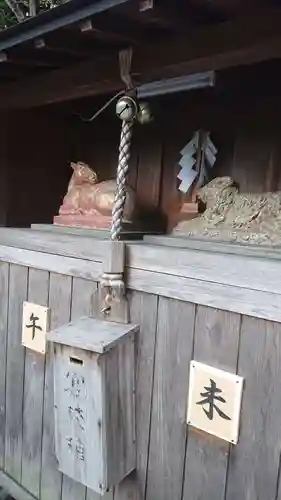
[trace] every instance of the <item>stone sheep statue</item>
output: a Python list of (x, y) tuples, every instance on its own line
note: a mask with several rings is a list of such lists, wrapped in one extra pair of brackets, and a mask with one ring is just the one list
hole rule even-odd
[(209, 239), (229, 242), (234, 241), (240, 243), (271, 245), (281, 245), (281, 192), (274, 192), (257, 194), (251, 193), (248, 194), (240, 193), (232, 178), (230, 177), (220, 177), (212, 180), (198, 191), (198, 197), (205, 205), (205, 211), (200, 215), (194, 219), (180, 222), (174, 230), (175, 235), (183, 235), (188, 237)]

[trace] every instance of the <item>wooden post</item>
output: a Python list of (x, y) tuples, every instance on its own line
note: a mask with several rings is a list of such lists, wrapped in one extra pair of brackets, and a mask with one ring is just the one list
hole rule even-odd
[(194, 184), (191, 188), (192, 190), (192, 201), (195, 202), (197, 201), (197, 193), (198, 189), (200, 186), (200, 176), (202, 167), (204, 162), (205, 152), (205, 146), (206, 134), (203, 130), (199, 130), (198, 141), (198, 151), (196, 161), (196, 171), (198, 175)]
[(36, 16), (38, 14), (39, 10), (39, 1), (37, 0), (29, 0), (29, 16), (32, 17)]

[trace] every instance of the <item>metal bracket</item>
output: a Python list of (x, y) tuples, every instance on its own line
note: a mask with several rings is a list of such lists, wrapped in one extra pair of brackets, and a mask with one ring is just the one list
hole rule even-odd
[(103, 320), (120, 323), (129, 323), (129, 310), (124, 280), (125, 254), (125, 244), (121, 241), (110, 241), (108, 242), (108, 247), (103, 264), (103, 271), (98, 288), (93, 298), (93, 315), (97, 318)]
[(140, 12), (143, 12), (150, 9), (154, 8), (154, 0), (140, 0), (139, 9)]

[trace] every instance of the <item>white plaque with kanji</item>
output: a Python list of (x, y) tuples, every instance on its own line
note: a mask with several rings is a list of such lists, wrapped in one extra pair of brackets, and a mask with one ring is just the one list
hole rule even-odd
[(238, 443), (241, 404), (243, 384), (243, 378), (234, 374), (205, 365), (195, 361), (191, 361), (187, 418), (187, 423), (192, 426), (234, 444)]
[(49, 328), (49, 308), (39, 305), (28, 302), (23, 302), (22, 327), (22, 345), (30, 349), (40, 353), (45, 354), (46, 350), (46, 333)]

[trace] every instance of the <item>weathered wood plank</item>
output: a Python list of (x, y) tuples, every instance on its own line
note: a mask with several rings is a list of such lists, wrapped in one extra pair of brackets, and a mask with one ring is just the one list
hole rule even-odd
[(189, 250), (194, 250), (207, 251), (208, 253), (212, 252), (235, 255), (241, 255), (247, 257), (274, 259), (278, 260), (280, 256), (280, 252), (277, 247), (262, 246), (254, 245), (246, 245), (235, 243), (226, 243), (215, 241), (209, 241), (206, 239), (195, 239), (169, 235), (145, 235), (143, 239), (143, 244), (176, 248), (183, 248)]
[(89, 237), (85, 237), (69, 234), (56, 233), (26, 229), (2, 228), (0, 230), (1, 244), (8, 246), (47, 253), (89, 260), (97, 262), (101, 262), (106, 248), (108, 247), (108, 242), (95, 239)]
[(279, 459), (279, 463), (278, 478), (276, 486), (276, 493), (274, 499), (276, 500), (280, 500), (281, 498), (281, 478), (280, 474), (281, 468), (281, 455), (280, 453)]
[(0, 263), (0, 291), (1, 289), (0, 298), (0, 343), (1, 347), (0, 352), (0, 468), (4, 468), (5, 448), (5, 425), (6, 403), (6, 370), (7, 342), (8, 320), (8, 305), (9, 283), (9, 264), (5, 263)]
[(112, 322), (109, 329), (107, 322), (96, 319), (98, 318), (84, 316), (73, 322), (71, 322), (62, 327), (53, 330), (47, 334), (47, 340), (57, 343), (66, 345), (71, 347), (101, 354), (105, 353), (116, 347), (121, 340), (124, 340), (132, 334), (138, 332), (138, 325), (116, 323)]
[(125, 478), (123, 482), (115, 488), (114, 495), (114, 500), (145, 500), (141, 490), (141, 485), (138, 480), (137, 474), (133, 473), (126, 478)]
[(276, 487), (278, 480), (280, 453), (280, 443), (281, 433), (280, 424), (281, 400), (279, 396), (280, 392), (281, 366), (280, 362), (281, 354), (281, 325), (252, 318), (243, 317), (242, 322), (239, 354), (238, 373), (245, 378), (245, 384), (242, 407), (240, 436), (238, 445), (231, 448), (229, 463), (229, 468), (226, 493), (226, 500), (237, 500), (237, 498), (248, 498), (252, 500), (275, 499)]
[(9, 292), (8, 336), (7, 353), (6, 386), (6, 428), (5, 451), (5, 471), (19, 483), (21, 480), (22, 437), (22, 420), (24, 369), (25, 349), (21, 346), (22, 326), (22, 304), (27, 296), (28, 270), (23, 267), (12, 265), (10, 267)]
[(91, 312), (92, 306), (92, 301), (93, 295), (97, 288), (97, 283), (88, 281), (84, 279), (74, 278), (73, 281), (72, 299), (71, 308), (71, 320), (78, 318), (81, 316), (89, 316)]
[[(28, 492), (21, 486), (3, 471), (1, 469), (0, 471), (0, 483), (1, 487), (12, 497), (7, 497), (7, 500), (11, 500), (11, 498), (17, 500), (34, 500), (34, 496), (32, 495)], [(4, 496), (2, 500), (6, 500)]]
[[(111, 233), (109, 229), (96, 229), (79, 227), (73, 226), (60, 226), (48, 224), (32, 224), (30, 229), (39, 231), (50, 232), (57, 234), (72, 234), (72, 235), (88, 237), (99, 240), (110, 240)], [(128, 241), (135, 240), (142, 240), (144, 233), (139, 231), (135, 231), (124, 228), (123, 227), (119, 239)], [(132, 185), (129, 182), (128, 180), (128, 185)], [(114, 176), (115, 174), (115, 168), (114, 170)]]
[(62, 498), (66, 500), (69, 499), (81, 500), (85, 500), (86, 496), (86, 489), (79, 483), (64, 475), (63, 477), (63, 481)]
[[(150, 271), (173, 276), (180, 276), (188, 278), (244, 288), (249, 288), (249, 282), (252, 289), (281, 293), (281, 285), (278, 277), (281, 270), (280, 252), (276, 249), (264, 249), (264, 258), (255, 258), (253, 251), (251, 256), (220, 253), (218, 246), (206, 247), (201, 251), (194, 249), (157, 246), (129, 243), (127, 247), (128, 260), (127, 265), (131, 269)], [(83, 254), (83, 241), (81, 241), (80, 258), (65, 257), (20, 248), (0, 246), (0, 260), (71, 275), (88, 279), (97, 280), (101, 272), (101, 263), (90, 261)], [(107, 246), (104, 251), (109, 248), (109, 242), (104, 242)], [(96, 240), (91, 240), (94, 247)], [(221, 249), (225, 251), (225, 244)], [(17, 246), (21, 246), (20, 240)], [(248, 247), (244, 251), (250, 251)], [(56, 249), (53, 247), (52, 252)]]
[(106, 493), (102, 496), (93, 491), (89, 489), (87, 489), (86, 496), (86, 500), (113, 500), (113, 491), (108, 492)]
[[(229, 276), (229, 284), (218, 283), (220, 274), (219, 262), (217, 268), (217, 275), (212, 277), (211, 281), (206, 281), (207, 274), (203, 280), (167, 274), (168, 265), (162, 267), (162, 272), (154, 272), (143, 269), (127, 268), (128, 286), (132, 289), (139, 291), (192, 302), (217, 308), (254, 316), (280, 322), (281, 318), (279, 294), (271, 293), (272, 289), (266, 268), (263, 268), (262, 278), (259, 272), (260, 259), (252, 259), (252, 267), (253, 273), (249, 274), (247, 284), (252, 286), (254, 276), (256, 281), (259, 274), (259, 288), (270, 288), (270, 293), (231, 285), (232, 279), (231, 272)], [(10, 262), (75, 276), (90, 280), (97, 280), (101, 273), (101, 263), (98, 264), (98, 269), (94, 269), (96, 263), (81, 259), (72, 259), (48, 254), (34, 252), (17, 248), (5, 247), (9, 250), (2, 255), (1, 251), (4, 247), (0, 247), (0, 259)], [(188, 274), (188, 252), (186, 252), (185, 273)], [(275, 270), (275, 285), (278, 289), (277, 279), (279, 272), (277, 266)], [(243, 276), (247, 267), (244, 263), (239, 276)], [(227, 273), (223, 270), (223, 280), (227, 283)], [(199, 252), (203, 262), (207, 254)], [(233, 268), (233, 263), (230, 257), (229, 264), (229, 269)], [(267, 259), (273, 261), (278, 266), (278, 259)], [(145, 255), (147, 247), (143, 246), (142, 250)], [(208, 268), (212, 269), (212, 262)], [(172, 258), (172, 252), (168, 256)], [(195, 264), (192, 270), (196, 270)], [(269, 273), (273, 274), (273, 268)], [(206, 273), (209, 271), (206, 266)]]
[[(83, 314), (90, 314), (92, 307), (92, 293), (97, 287), (97, 283), (89, 283), (84, 280), (80, 279), (74, 279), (73, 282), (72, 314), (72, 318), (80, 315), (83, 310)], [(86, 489), (86, 500), (113, 500), (113, 492), (108, 492), (102, 497), (98, 494), (90, 489)], [(74, 496), (72, 492), (70, 492), (69, 497), (65, 497), (65, 499), (69, 498), (73, 498), (74, 500), (78, 500), (78, 497)], [(69, 477), (68, 479), (68, 483), (73, 483)], [(64, 476), (64, 483), (66, 478)]]
[(278, 274), (281, 270), (281, 261), (276, 259), (258, 258), (258, 259), (237, 255), (226, 255), (223, 253), (207, 252), (205, 253), (186, 249), (156, 246), (157, 247), (134, 244), (128, 245), (128, 261), (131, 268), (146, 270), (176, 276), (181, 276), (198, 280), (207, 281), (235, 286), (243, 288), (249, 288), (249, 282), (251, 289), (261, 290), (269, 292), (281, 293), (281, 285)]
[[(42, 444), (43, 406), (45, 360), (45, 356), (28, 349), (26, 349), (25, 367), (24, 388), (23, 425), (23, 441), (22, 464), (22, 485), (36, 497), (39, 497), (40, 491), (41, 464)], [(28, 295), (28, 301), (44, 306), (48, 306), (49, 278), (49, 272), (30, 269), (29, 272)]]
[[(224, 500), (225, 486), (228, 459), (229, 445), (205, 434), (196, 432), (189, 427), (187, 441), (186, 462), (183, 500), (195, 499)], [(195, 328), (194, 359), (209, 365), (236, 373), (240, 327), (240, 315), (214, 309), (198, 306), (197, 310)]]
[[(231, 286), (210, 282), (145, 271), (143, 270), (131, 269), (128, 273), (128, 280), (127, 284), (129, 288), (136, 290), (193, 303), (200, 304), (233, 312), (249, 315), (260, 318), (281, 322), (280, 295), (273, 293), (259, 291)], [(266, 274), (264, 278), (266, 281)]]
[(134, 333), (133, 333), (109, 351), (104, 356), (100, 357), (100, 362), (103, 372), (103, 392), (102, 394), (103, 402), (104, 419), (102, 419), (102, 433), (105, 437), (104, 448), (106, 454), (107, 462), (104, 470), (108, 486), (119, 484), (121, 480), (135, 469), (136, 465), (135, 404), (135, 348)]
[[(72, 288), (71, 316), (71, 320), (72, 320), (81, 316), (87, 316), (91, 313), (92, 293), (97, 289), (97, 284), (83, 279), (74, 278)], [(69, 477), (63, 475), (62, 500), (84, 500), (86, 496), (86, 490), (84, 486), (76, 482)]]
[(24, 266), (36, 268), (42, 270), (46, 270), (50, 272), (58, 273), (91, 280), (97, 280), (101, 273), (101, 263), (99, 263), (92, 261), (75, 258), (67, 257), (29, 250), (22, 249), (19, 244), (19, 248), (4, 246), (0, 246), (0, 260)]
[(151, 404), (155, 349), (156, 326), (158, 297), (145, 294), (133, 292), (130, 297), (130, 314), (132, 322), (140, 325), (140, 332), (137, 338), (136, 401), (136, 415), (137, 459), (137, 473), (133, 474), (122, 482), (115, 490), (114, 500), (124, 500), (131, 499), (138, 500), (144, 498), (145, 494), (148, 459), (148, 452), (151, 412)]
[(140, 331), (137, 337), (136, 357), (137, 361), (136, 370), (136, 429), (137, 451), (137, 474), (129, 478), (119, 485), (115, 490), (115, 500), (122, 500), (126, 498), (130, 498), (130, 495), (136, 495), (132, 498), (144, 498), (145, 494), (147, 471), (149, 438), (151, 415), (151, 406), (155, 350), (156, 328), (158, 300), (157, 296), (153, 296), (142, 293), (133, 292), (130, 297), (130, 314), (132, 323), (140, 325)]
[[(49, 351), (46, 355), (45, 384), (44, 391), (43, 435), (42, 448), (42, 465), (41, 488), (41, 500), (61, 500), (62, 477), (57, 468), (57, 463), (54, 446), (54, 418), (53, 395), (53, 374), (52, 359)], [(67, 276), (55, 274), (50, 274), (49, 301), (49, 306), (51, 310), (51, 328), (55, 328), (69, 321), (70, 317), (71, 303), (71, 293), (72, 289), (71, 278)]]
[(155, 357), (155, 347), (156, 337), (157, 319), (158, 297), (135, 292), (131, 294), (130, 307), (131, 321), (140, 325), (140, 332), (137, 338), (136, 395), (136, 409), (137, 421), (136, 425), (137, 447), (137, 478), (140, 485), (143, 498), (145, 493), (148, 459), (149, 433), (150, 429), (152, 392)]
[(181, 500), (184, 463), (186, 432), (187, 393), (189, 370), (189, 364), (192, 354), (195, 312), (195, 306), (163, 298), (159, 298), (156, 351), (151, 428), (147, 486), (147, 498), (163, 500)]

